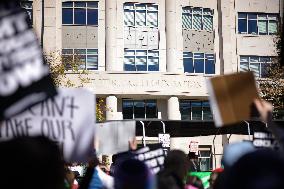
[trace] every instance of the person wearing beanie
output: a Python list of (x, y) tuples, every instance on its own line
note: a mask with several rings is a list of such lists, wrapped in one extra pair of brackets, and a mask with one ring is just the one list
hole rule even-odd
[(155, 189), (155, 180), (154, 176), (151, 172), (147, 165), (140, 161), (135, 159), (127, 159), (127, 160), (120, 162), (118, 166), (117, 164), (116, 170), (114, 176), (114, 188), (117, 189)]
[(259, 149), (253, 152), (247, 154), (242, 157), (229, 169), (225, 169), (225, 188), (236, 189), (284, 189), (284, 180), (283, 182), (284, 175), (284, 162), (281, 154), (271, 149), (267, 148), (268, 149)]

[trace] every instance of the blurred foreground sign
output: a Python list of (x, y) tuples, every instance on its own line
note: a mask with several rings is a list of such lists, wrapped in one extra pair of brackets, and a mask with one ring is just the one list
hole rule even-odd
[(207, 80), (207, 86), (209, 97), (211, 107), (214, 118), (215, 124), (218, 127), (235, 123), (251, 119), (253, 99), (259, 98), (258, 95), (255, 82), (253, 72), (243, 72), (234, 74), (215, 77)]
[(28, 22), (28, 16), (20, 7), (18, 1), (12, 0), (5, 0), (0, 2), (0, 120), (6, 119), (25, 110), (33, 105), (42, 101), (56, 94), (56, 90), (51, 79), (48, 66), (44, 64), (42, 52), (32, 28), (29, 27)]
[(162, 169), (164, 165), (165, 155), (163, 148), (151, 148), (147, 146), (136, 151), (135, 152), (135, 158), (139, 160), (144, 162), (152, 171), (155, 175), (156, 174)]
[(88, 156), (93, 152), (94, 142), (93, 135), (94, 137), (95, 111), (95, 98), (93, 94), (83, 89), (58, 89), (59, 94), (55, 97), (43, 102), (20, 114), (10, 119), (3, 121), (0, 126), (0, 140), (2, 141), (22, 136), (33, 136), (42, 135), (46, 136), (52, 140), (58, 142), (63, 148), (64, 157), (66, 161), (74, 161), (83, 162), (87, 160)]
[(267, 131), (266, 132), (262, 131), (263, 132), (254, 132), (253, 139), (253, 145), (258, 148), (266, 147), (270, 147), (272, 148), (276, 146), (277, 146), (277, 140), (276, 142), (275, 138), (271, 132)]
[(96, 149), (98, 151), (96, 151), (98, 155), (109, 155), (127, 151), (129, 150), (129, 141), (133, 140), (135, 136), (136, 122), (134, 121), (111, 121), (109, 122), (102, 123), (98, 123), (96, 124), (95, 135), (95, 139), (97, 144)]

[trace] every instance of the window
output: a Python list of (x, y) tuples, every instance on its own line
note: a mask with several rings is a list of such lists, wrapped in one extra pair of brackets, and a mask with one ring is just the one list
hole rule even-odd
[(159, 71), (159, 51), (157, 50), (131, 50), (125, 49), (124, 54), (124, 71)]
[(253, 71), (256, 78), (257, 77), (264, 78), (268, 76), (269, 65), (270, 65), (272, 61), (272, 57), (253, 56), (240, 56), (240, 70), (241, 72), (248, 71)]
[(255, 13), (238, 13), (238, 33), (243, 34), (263, 35), (273, 35), (277, 33), (278, 29), (278, 16), (275, 14)]
[(212, 169), (212, 155), (211, 146), (209, 145), (199, 145), (199, 154), (198, 158), (199, 162), (199, 167), (200, 171), (211, 171)]
[(63, 2), (62, 5), (62, 24), (65, 25), (98, 25), (98, 2), (91, 1), (85, 2), (81, 1), (79, 2)]
[(184, 7), (182, 13), (182, 25), (183, 29), (189, 29), (200, 30), (213, 31), (213, 10), (206, 8), (188, 7)]
[(33, 23), (33, 2), (31, 1), (20, 1), (20, 4), (23, 9), (25, 9), (26, 13), (27, 13), (29, 18), (30, 24), (31, 26)]
[(214, 54), (196, 53), (188, 52), (184, 52), (183, 55), (184, 72), (191, 73), (200, 73), (211, 74), (215, 74), (215, 61)]
[(158, 118), (158, 113), (157, 104), (156, 100), (138, 100), (124, 99), (122, 103), (123, 108), (122, 106), (123, 119), (145, 119)]
[(179, 104), (180, 104), (181, 121), (182, 120), (212, 120), (213, 118), (211, 111), (209, 102), (207, 101), (200, 101), (184, 100), (180, 100)]
[[(68, 69), (71, 69), (72, 63), (79, 66), (79, 69), (94, 70), (98, 70), (98, 49), (63, 49), (62, 51), (62, 55), (63, 63), (68, 71)], [(79, 61), (79, 65), (78, 63)]]
[(125, 3), (124, 6), (124, 24), (125, 26), (134, 27), (144, 26), (153, 27), (158, 27), (158, 5), (154, 4), (150, 4), (130, 3)]

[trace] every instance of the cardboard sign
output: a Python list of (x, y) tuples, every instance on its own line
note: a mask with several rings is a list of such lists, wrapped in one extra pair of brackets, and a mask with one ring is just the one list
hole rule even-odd
[(6, 119), (21, 112), (34, 105), (56, 94), (56, 90), (51, 79), (48, 66), (44, 63), (41, 49), (38, 43), (37, 38), (33, 31), (33, 29), (29, 27), (28, 18), (27, 14), (23, 11), (19, 5), (19, 2), (14, 0), (0, 1), (0, 105), (0, 120)]
[(88, 156), (92, 154), (94, 146), (95, 105), (95, 98), (93, 94), (83, 89), (58, 89), (59, 94), (55, 97), (43, 102), (20, 114), (10, 119), (3, 121), (0, 126), (0, 140), (2, 141), (11, 139), (15, 137), (24, 136), (33, 136), (42, 135), (46, 136), (52, 140), (58, 142), (61, 147), (62, 145), (65, 161), (71, 161), (82, 162), (87, 161)]
[(197, 155), (198, 155), (199, 147), (199, 142), (195, 141), (191, 141), (189, 145), (189, 151), (192, 152), (193, 152)]
[(135, 158), (139, 160), (144, 162), (151, 170), (154, 174), (157, 174), (163, 167), (164, 166), (165, 154), (164, 150), (162, 148), (150, 149), (149, 147), (145, 147), (140, 149), (135, 152)]
[(251, 116), (251, 109), (254, 99), (259, 98), (255, 83), (254, 76), (252, 72), (243, 72), (234, 74), (215, 77), (207, 80), (207, 86), (211, 108), (213, 113), (215, 125), (218, 127), (222, 126), (236, 123), (245, 120), (249, 120)]
[(258, 148), (269, 147), (275, 147), (277, 144), (275, 139), (272, 133), (268, 131), (267, 132), (261, 131), (263, 132), (254, 132), (253, 139), (253, 145)]
[(127, 151), (129, 150), (129, 141), (132, 141), (135, 136), (135, 133), (136, 125), (135, 121), (112, 121), (108, 122), (102, 123), (97, 123), (95, 129), (95, 139), (97, 144), (96, 149), (97, 154), (100, 155), (109, 155)]

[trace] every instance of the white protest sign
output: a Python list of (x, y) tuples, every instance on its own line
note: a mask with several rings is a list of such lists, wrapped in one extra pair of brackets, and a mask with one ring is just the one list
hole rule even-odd
[(72, 161), (83, 162), (87, 161), (88, 156), (92, 154), (94, 146), (95, 105), (95, 95), (83, 89), (59, 89), (56, 97), (43, 102), (24, 112), (10, 119), (3, 121), (0, 126), (0, 141), (3, 141), (11, 139), (15, 137), (24, 136), (33, 136), (42, 135), (46, 136), (52, 140), (58, 142), (61, 147), (62, 145), (64, 157), (66, 161)]
[(189, 147), (189, 151), (192, 152), (193, 152), (197, 155), (198, 155), (199, 143), (198, 141), (190, 141)]
[(164, 133), (166, 134), (158, 134), (159, 142), (160, 143), (161, 143), (163, 148), (170, 148), (170, 134)]
[(132, 141), (135, 136), (136, 122), (134, 121), (111, 121), (109, 122), (101, 123), (97, 123), (95, 127), (95, 139), (98, 144), (96, 151), (98, 155), (107, 155), (114, 154), (127, 151), (129, 150), (129, 141)]

